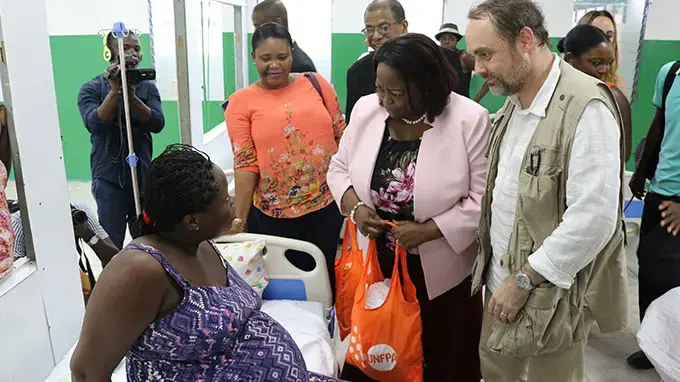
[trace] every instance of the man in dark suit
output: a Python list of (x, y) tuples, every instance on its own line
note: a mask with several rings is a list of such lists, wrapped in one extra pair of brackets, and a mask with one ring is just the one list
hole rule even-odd
[[(363, 32), (366, 36), (368, 45), (376, 51), (384, 42), (391, 38), (408, 33), (408, 24), (403, 7), (398, 0), (373, 0), (366, 9), (364, 17), (365, 25)], [(371, 52), (353, 64), (347, 72), (347, 98), (345, 114), (345, 118), (348, 123), (354, 106), (361, 97), (374, 93), (376, 76), (373, 61), (374, 52)], [(460, 57), (458, 51), (442, 47), (442, 52), (458, 75), (462, 76), (463, 72)], [(461, 82), (456, 90), (458, 94), (469, 97), (469, 85)]]
[[(268, 22), (275, 22), (283, 26), (288, 29), (288, 24), (287, 11), (284, 4), (279, 0), (265, 0), (257, 5), (253, 10), (252, 17), (252, 21), (255, 28)], [(293, 40), (293, 59), (292, 72), (296, 73), (315, 72), (317, 71), (314, 64), (308, 55)]]

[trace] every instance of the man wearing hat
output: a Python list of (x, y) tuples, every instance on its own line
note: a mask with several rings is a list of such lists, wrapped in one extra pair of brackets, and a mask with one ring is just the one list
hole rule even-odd
[[(475, 65), (475, 60), (473, 56), (469, 54), (464, 50), (458, 50), (457, 45), (463, 36), (459, 31), (457, 25), (453, 23), (445, 23), (440, 27), (439, 31), (435, 36), (441, 46), (457, 51), (459, 53), (462, 69), (462, 73), (459, 77), (460, 82), (465, 84), (469, 90), (473, 70)], [(480, 102), (489, 91), (486, 81), (474, 99), (476, 102)]]

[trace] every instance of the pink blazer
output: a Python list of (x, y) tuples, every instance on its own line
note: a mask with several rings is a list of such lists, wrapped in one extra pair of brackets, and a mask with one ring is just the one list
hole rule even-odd
[[(419, 251), (429, 297), (433, 299), (461, 283), (470, 275), (477, 250), (476, 236), (481, 210), (481, 200), (485, 190), (486, 162), (486, 152), (491, 128), (487, 110), (468, 98), (452, 93), (447, 108), (435, 121), (432, 128), (424, 133), (417, 159), (414, 192), (414, 216), (417, 223), (433, 219), (445, 237), (420, 245)], [(375, 208), (370, 195), (370, 185), (388, 114), (378, 103), (378, 98), (375, 94), (361, 98), (353, 109), (351, 121), (343, 134), (337, 154), (332, 158), (327, 178), (330, 189), (341, 210), (347, 215), (341, 204), (342, 196), (352, 185), (361, 200), (370, 208)], [(366, 248), (367, 240), (359, 234), (361, 248)]]

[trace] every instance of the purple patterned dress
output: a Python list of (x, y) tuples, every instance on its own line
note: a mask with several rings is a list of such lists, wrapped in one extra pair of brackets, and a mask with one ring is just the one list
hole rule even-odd
[(308, 372), (300, 350), (286, 330), (277, 322), (260, 310), (261, 300), (252, 288), (243, 281), (231, 267), (227, 265), (228, 286), (210, 287), (200, 287), (189, 284), (175, 267), (167, 261), (163, 254), (151, 247), (134, 244), (129, 248), (145, 251), (155, 258), (184, 291), (184, 298), (177, 307), (167, 315), (151, 323), (142, 333), (126, 356), (127, 366), (127, 377), (129, 381), (241, 381), (253, 382), (276, 381), (306, 381), (332, 382), (336, 379)]

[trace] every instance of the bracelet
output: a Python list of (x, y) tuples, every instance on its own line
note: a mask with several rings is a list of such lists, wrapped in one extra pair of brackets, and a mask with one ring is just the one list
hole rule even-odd
[(243, 219), (236, 217), (232, 222), (232, 227), (235, 225), (237, 225), (240, 229), (245, 230), (246, 224), (246, 223)]
[(364, 203), (360, 201), (354, 206), (350, 213), (350, 221), (354, 224), (356, 225), (355, 214), (358, 208), (365, 205)]

